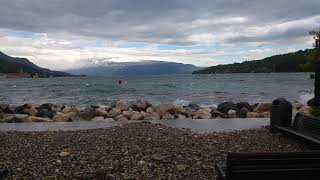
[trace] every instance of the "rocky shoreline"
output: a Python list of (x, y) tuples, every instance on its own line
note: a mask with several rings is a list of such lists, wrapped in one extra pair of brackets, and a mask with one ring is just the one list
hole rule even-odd
[[(241, 102), (237, 103), (231, 102), (225, 102), (220, 104), (216, 107), (201, 107), (196, 104), (190, 104), (187, 106), (179, 106), (171, 104), (167, 104), (153, 105), (145, 100), (138, 100), (131, 104), (124, 100), (118, 100), (110, 105), (104, 106), (94, 106), (83, 108), (72, 106), (56, 105), (48, 103), (40, 105), (26, 104), (16, 107), (11, 106), (7, 104), (0, 104), (0, 123), (42, 122), (60, 122), (83, 121), (92, 121), (105, 122), (123, 120), (149, 120), (172, 119), (203, 119), (226, 118), (270, 118), (271, 103), (260, 103), (252, 105), (246, 102)], [(301, 112), (309, 114), (310, 108), (298, 102), (293, 102), (293, 113)]]
[(147, 123), (147, 121), (136, 122), (114, 127), (102, 129), (74, 131), (20, 132), (0, 132), (0, 171), (5, 170), (9, 172), (9, 178), (50, 179), (186, 179), (215, 179), (216, 176), (214, 168), (215, 163), (219, 162), (224, 159), (227, 152), (255, 152), (278, 151), (304, 151), (308, 150), (305, 145), (301, 142), (274, 134), (269, 133), (269, 130), (264, 128), (242, 131), (201, 134), (194, 133), (187, 129), (178, 129), (156, 124)]

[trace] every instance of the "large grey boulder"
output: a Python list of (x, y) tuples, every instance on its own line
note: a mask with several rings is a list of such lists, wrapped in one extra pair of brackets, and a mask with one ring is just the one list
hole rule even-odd
[(220, 104), (219, 103), (217, 110), (225, 114), (229, 114), (227, 113), (231, 110), (233, 110), (237, 111), (238, 109), (237, 105), (235, 103), (231, 102), (225, 102)]

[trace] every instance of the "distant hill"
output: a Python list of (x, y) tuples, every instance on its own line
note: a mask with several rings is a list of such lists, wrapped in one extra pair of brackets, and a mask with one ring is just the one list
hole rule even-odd
[(300, 65), (305, 63), (307, 61), (307, 57), (311, 50), (307, 48), (305, 51), (301, 50), (294, 53), (283, 54), (281, 55), (277, 55), (265, 58), (261, 60), (245, 61), (241, 63), (238, 63), (223, 65), (214, 66), (203, 69), (202, 70), (194, 71), (193, 74), (199, 74), (222, 73), (257, 73), (280, 72), (302, 72)]
[(41, 77), (47, 77), (51, 76), (55, 77), (66, 76), (71, 76), (71, 74), (63, 72), (57, 71), (52, 71), (48, 69), (42, 68), (34, 64), (27, 59), (25, 58), (17, 58), (9, 56), (0, 51), (0, 73), (18, 73), (22, 72), (30, 74), (37, 74)]
[(126, 75), (151, 75), (172, 74), (177, 74), (190, 73), (196, 70), (198, 70), (201, 68), (188, 64), (176, 63), (172, 62), (154, 61), (127, 62), (116, 62), (106, 59), (101, 59), (99, 60), (87, 60), (85, 65), (80, 68), (69, 70), (67, 72), (78, 75), (82, 74), (90, 76), (103, 76)]

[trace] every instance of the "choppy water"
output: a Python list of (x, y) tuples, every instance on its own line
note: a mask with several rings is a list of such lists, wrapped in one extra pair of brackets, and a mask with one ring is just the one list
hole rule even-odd
[[(192, 102), (207, 106), (211, 106), (226, 101), (247, 101), (251, 103), (270, 101), (279, 97), (284, 97), (290, 100), (297, 100), (305, 102), (312, 97), (313, 87), (313, 82), (309, 77), (309, 73), (269, 73), (267, 74), (228, 74), (206, 75), (171, 75), (149, 76), (115, 77), (69, 77), (57, 78), (35, 79), (10, 79), (0, 78), (0, 102), (3, 102), (18, 105), (25, 103), (31, 103), (40, 104), (49, 102), (61, 104), (86, 106), (91, 105), (108, 104), (113, 101), (122, 98), (131, 101), (138, 99), (146, 99), (154, 103), (167, 102), (172, 102), (180, 104), (185, 104)], [(117, 79), (122, 79), (127, 82), (121, 86), (116, 83)]]

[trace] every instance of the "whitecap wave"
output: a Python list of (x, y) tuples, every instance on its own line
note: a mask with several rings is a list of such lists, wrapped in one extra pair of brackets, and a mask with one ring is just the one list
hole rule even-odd
[(179, 106), (187, 106), (191, 103), (189, 101), (182, 99), (176, 99), (173, 103), (174, 105)]

